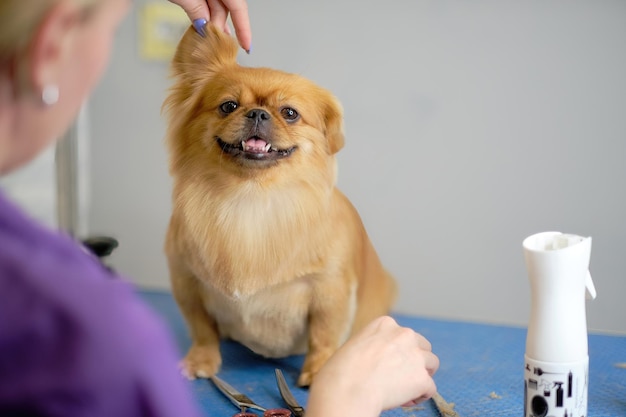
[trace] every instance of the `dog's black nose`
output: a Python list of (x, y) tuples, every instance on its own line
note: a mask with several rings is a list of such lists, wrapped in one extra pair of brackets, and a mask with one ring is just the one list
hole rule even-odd
[(248, 118), (258, 121), (263, 121), (271, 119), (271, 117), (269, 113), (264, 110), (260, 109), (251, 109), (245, 116)]

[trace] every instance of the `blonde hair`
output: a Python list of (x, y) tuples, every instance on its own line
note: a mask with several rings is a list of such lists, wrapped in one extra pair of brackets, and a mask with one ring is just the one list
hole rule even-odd
[[(25, 79), (26, 73), (22, 70), (26, 62), (27, 48), (46, 15), (60, 0), (0, 0), (0, 76), (12, 76), (15, 80), (19, 89), (23, 89), (27, 83)], [(104, 0), (71, 0), (86, 11)]]

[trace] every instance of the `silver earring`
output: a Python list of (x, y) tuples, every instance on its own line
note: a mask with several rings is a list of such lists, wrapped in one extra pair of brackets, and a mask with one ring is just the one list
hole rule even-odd
[(53, 84), (47, 84), (43, 89), (41, 95), (42, 102), (47, 106), (51, 106), (57, 103), (59, 98), (59, 89), (57, 85)]

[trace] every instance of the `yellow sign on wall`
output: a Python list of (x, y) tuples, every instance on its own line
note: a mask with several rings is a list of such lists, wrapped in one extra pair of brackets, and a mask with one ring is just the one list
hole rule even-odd
[(142, 58), (149, 60), (164, 60), (168, 61), (172, 58), (176, 47), (185, 30), (191, 25), (188, 17), (181, 8), (173, 4), (161, 0), (145, 4), (141, 9), (139, 15), (139, 31), (140, 53)]

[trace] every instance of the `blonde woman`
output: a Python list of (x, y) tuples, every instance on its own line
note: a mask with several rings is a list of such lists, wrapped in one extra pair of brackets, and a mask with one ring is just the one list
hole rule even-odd
[[(0, 416), (120, 417), (155, 416), (198, 416), (196, 405), (176, 367), (178, 357), (172, 341), (161, 322), (139, 301), (123, 279), (111, 279), (111, 273), (85, 252), (70, 238), (36, 223), (0, 192)], [(104, 71), (116, 28), (127, 12), (130, 0), (0, 0), (0, 175), (8, 173), (26, 164), (64, 132)], [(400, 327), (389, 317), (376, 321), (338, 351), (318, 375), (310, 391), (308, 416), (344, 416), (350, 413), (362, 416), (376, 416), (384, 409), (429, 398), (436, 391), (432, 376), (439, 363), (426, 339), (409, 329)], [(242, 48), (250, 50), (251, 41), (247, 10), (244, 0), (180, 0), (192, 20), (210, 19), (223, 26), (229, 11), (233, 12), (234, 25)]]

